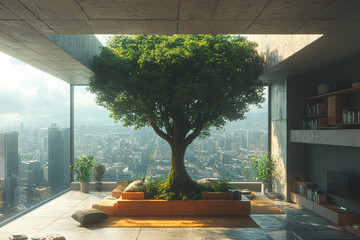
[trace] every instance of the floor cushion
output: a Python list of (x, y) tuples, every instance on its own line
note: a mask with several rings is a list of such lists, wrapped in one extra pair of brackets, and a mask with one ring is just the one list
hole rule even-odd
[(81, 223), (81, 225), (87, 225), (96, 223), (101, 222), (109, 217), (109, 216), (102, 211), (95, 209), (87, 209), (85, 210), (80, 210), (74, 213), (71, 217), (75, 220)]

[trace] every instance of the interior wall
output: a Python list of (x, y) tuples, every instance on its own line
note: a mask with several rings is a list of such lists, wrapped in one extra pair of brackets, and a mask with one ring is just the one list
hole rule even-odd
[[(360, 176), (360, 148), (350, 147), (344, 147), (328, 145), (289, 143), (288, 164), (288, 189), (292, 186), (291, 182), (297, 179), (299, 174), (304, 173), (309, 181), (313, 181), (323, 190), (327, 191), (327, 170), (331, 170), (343, 173), (352, 176)], [(329, 84), (332, 89), (336, 86), (342, 88), (350, 88), (352, 83), (356, 82), (360, 82), (360, 58), (353, 58), (344, 62), (316, 71), (308, 75), (288, 77), (288, 122), (289, 130), (294, 129), (298, 129), (297, 123), (301, 118), (302, 111), (301, 108), (302, 99), (311, 96), (317, 95), (317, 89), (320, 84), (325, 83)], [(347, 200), (328, 194), (328, 201), (338, 205), (347, 208), (360, 214), (360, 201), (353, 198)], [(355, 105), (360, 106), (360, 93), (349, 98), (350, 105)], [(360, 184), (360, 179), (357, 183), (353, 183), (353, 187), (357, 188), (359, 192)]]
[[(297, 143), (291, 143), (289, 135), (288, 136), (288, 158), (287, 171), (288, 175), (287, 180), (288, 184), (287, 187), (289, 192), (293, 191), (292, 186), (293, 188), (292, 182), (299, 179), (299, 175), (303, 175), (309, 179), (310, 173), (309, 164), (308, 149), (306, 145)], [(297, 81), (289, 77), (287, 85), (288, 96), (287, 103), (288, 127), (288, 133), (290, 133), (290, 130), (298, 128), (298, 122), (302, 117), (302, 100), (307, 93), (306, 88), (308, 86), (301, 81)]]
[[(324, 145), (318, 145), (313, 144), (309, 145), (310, 157), (310, 165), (311, 173), (310, 171), (311, 180), (317, 184), (323, 190), (327, 191), (327, 170), (330, 170), (346, 174), (351, 178), (355, 180), (356, 178), (358, 181), (360, 174), (360, 149), (353, 147), (328, 146)], [(328, 199), (335, 204), (346, 208), (356, 212), (360, 215), (360, 199), (352, 195), (349, 200), (345, 199), (329, 194), (328, 195)], [(360, 181), (351, 183), (353, 188), (350, 190), (351, 194), (359, 193)]]

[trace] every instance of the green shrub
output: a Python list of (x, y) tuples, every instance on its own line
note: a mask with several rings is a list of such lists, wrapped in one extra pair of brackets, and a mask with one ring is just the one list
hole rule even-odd
[(275, 162), (276, 164), (276, 157), (271, 155), (265, 155), (261, 156), (253, 157), (249, 159), (252, 164), (252, 168), (254, 171), (257, 177), (257, 179), (259, 179), (263, 182), (272, 182), (276, 175)]
[(221, 179), (220, 181), (219, 179), (219, 184), (210, 184), (212, 185), (206, 184), (198, 183), (200, 187), (202, 193), (203, 192), (225, 192), (230, 191), (228, 190), (232, 188), (231, 187), (229, 183), (228, 179)]
[(95, 164), (93, 170), (94, 170), (93, 172), (93, 176), (96, 182), (101, 182), (103, 180), (103, 176), (106, 170), (106, 168), (104, 164), (100, 162), (99, 162)]
[(151, 178), (145, 180), (144, 184), (136, 188), (136, 191), (143, 192), (145, 199), (155, 199), (178, 200), (196, 200), (201, 199), (201, 192), (227, 192), (231, 188), (229, 183), (227, 179), (220, 180), (218, 184), (212, 185), (208, 185), (197, 183), (196, 187), (190, 191), (185, 191), (182, 189), (178, 192), (171, 191), (169, 187), (166, 183), (166, 179), (162, 178)]
[(146, 179), (142, 185), (137, 187), (135, 191), (144, 192), (144, 195), (145, 199), (157, 199), (157, 197), (160, 193), (161, 185), (165, 183), (165, 180), (162, 178), (149, 178), (151, 179)]
[(77, 160), (74, 164), (70, 165), (70, 168), (73, 168), (77, 181), (78, 180), (81, 182), (90, 182), (92, 178), (92, 170), (95, 165), (94, 162), (94, 156), (81, 156), (81, 158)]

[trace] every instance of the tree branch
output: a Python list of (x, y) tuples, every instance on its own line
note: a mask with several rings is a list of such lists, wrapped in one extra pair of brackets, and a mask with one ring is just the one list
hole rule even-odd
[(156, 134), (165, 140), (171, 145), (172, 143), (172, 138), (165, 133), (159, 128), (154, 124), (151, 121), (150, 124), (153, 129), (156, 133)]
[(185, 145), (187, 146), (191, 144), (196, 137), (198, 137), (201, 132), (201, 130), (202, 130), (205, 123), (201, 124), (199, 124), (199, 125), (195, 127), (194, 131), (189, 135), (186, 137), (185, 141)]
[(195, 127), (194, 131), (189, 135), (186, 137), (185, 142), (186, 146), (190, 145), (196, 137), (198, 137), (202, 130), (205, 124), (210, 121), (217, 119), (221, 114), (221, 111), (211, 116), (204, 117), (204, 119), (200, 121), (201, 120), (196, 120), (198, 123)]

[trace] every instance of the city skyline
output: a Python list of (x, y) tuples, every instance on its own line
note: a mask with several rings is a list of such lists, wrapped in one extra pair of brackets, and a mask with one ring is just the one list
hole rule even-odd
[[(0, 221), (29, 208), (41, 202), (62, 190), (70, 186), (70, 123), (70, 85), (65, 82), (5, 54), (0, 53), (0, 63), (3, 67), (3, 79), (0, 83), (0, 101), (4, 103), (0, 109), (0, 135), (16, 134), (18, 138), (16, 148), (17, 160), (12, 162), (18, 164), (17, 174), (8, 175), (0, 173)], [(87, 91), (85, 86), (74, 86), (74, 102), (75, 132), (74, 139), (75, 161), (82, 155), (94, 155), (96, 161), (102, 161), (107, 169), (103, 181), (119, 181), (140, 176), (153, 177), (167, 177), (170, 169), (170, 149), (166, 142), (155, 134), (151, 128), (144, 128), (136, 131), (132, 127), (124, 128), (121, 122), (115, 123), (113, 119), (109, 117), (109, 111), (97, 105), (94, 100), (94, 95)], [(206, 177), (221, 177), (228, 176), (238, 181), (254, 180), (251, 174), (248, 159), (251, 154), (262, 154), (267, 151), (267, 104), (267, 98), (260, 109), (254, 106), (250, 106), (250, 111), (246, 114), (247, 119), (226, 124), (223, 130), (214, 130), (211, 136), (205, 139), (197, 139), (187, 150), (185, 160), (187, 169), (191, 177), (198, 179)], [(2, 167), (3, 171), (9, 171), (10, 167)], [(2, 159), (0, 164), (5, 165), (6, 159)], [(4, 155), (5, 150), (1, 149), (0, 156)], [(268, 92), (264, 91), (265, 99)], [(5, 203), (7, 198), (9, 203)]]
[[(65, 127), (69, 124), (70, 108), (70, 85), (67, 83), (36, 68), (22, 62), (4, 53), (0, 53), (0, 64), (2, 67), (2, 81), (0, 81), (0, 102), (4, 103), (0, 109), (0, 128), (12, 128), (17, 126), (22, 122), (28, 125), (39, 126), (44, 126), (53, 122), (57, 122), (59, 126)], [(105, 109), (95, 104), (94, 97), (90, 92), (86, 91), (86, 87), (82, 86), (76, 86), (74, 97), (77, 122), (81, 124), (98, 123), (104, 123), (111, 124), (115, 121), (109, 117), (109, 112)], [(254, 106), (250, 106), (250, 113), (267, 112), (267, 90), (263, 93), (266, 99), (262, 106), (261, 110)], [(95, 35), (104, 46), (107, 40), (111, 35)]]

